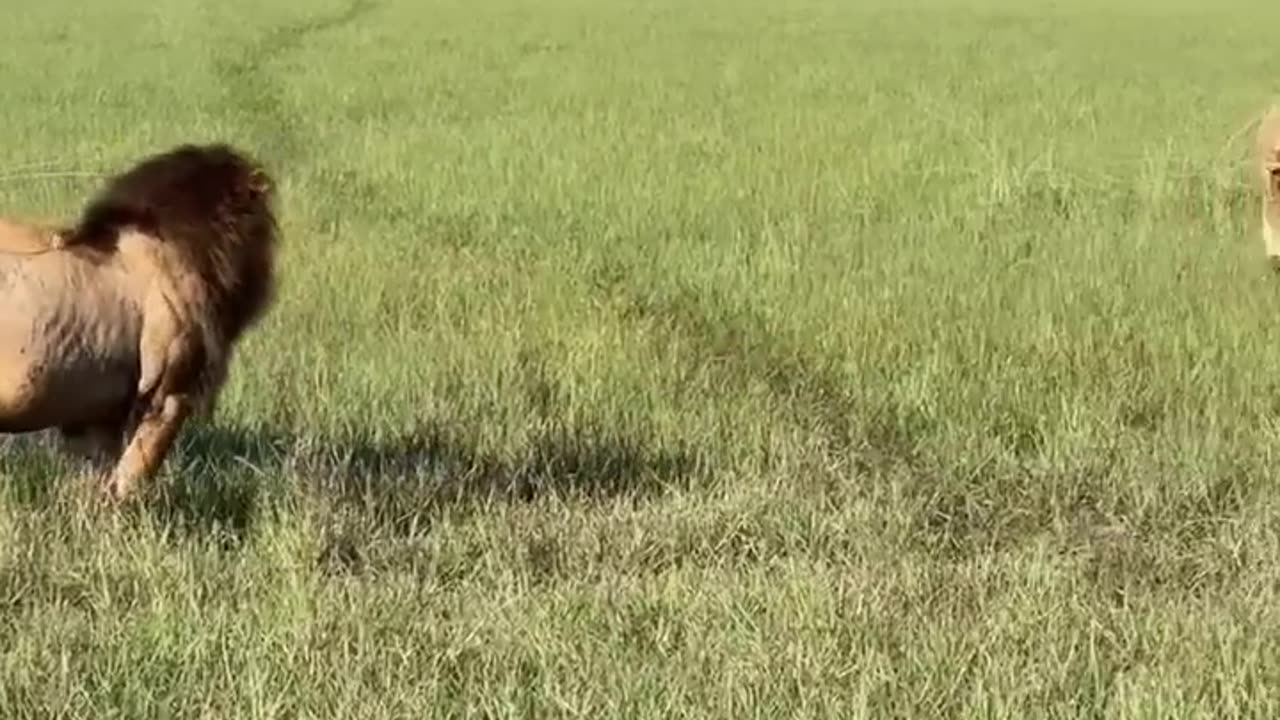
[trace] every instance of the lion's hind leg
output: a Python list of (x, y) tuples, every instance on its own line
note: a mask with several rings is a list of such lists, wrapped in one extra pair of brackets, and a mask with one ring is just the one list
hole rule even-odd
[(124, 448), (125, 426), (123, 420), (118, 422), (108, 422), (79, 426), (71, 426), (59, 428), (59, 433), (64, 449), (96, 465), (105, 465), (115, 462), (120, 456)]

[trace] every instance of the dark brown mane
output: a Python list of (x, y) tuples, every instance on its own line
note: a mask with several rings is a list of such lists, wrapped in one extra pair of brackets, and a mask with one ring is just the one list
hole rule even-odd
[(130, 169), (111, 178), (85, 208), (77, 224), (63, 235), (64, 246), (91, 246), (105, 251), (114, 248), (121, 232), (133, 228), (173, 246), (208, 287), (224, 339), (231, 342), (264, 312), (274, 293), (273, 266), (278, 227), (272, 208), (275, 184), (257, 161), (224, 144), (198, 146), (187, 144), (143, 160)]

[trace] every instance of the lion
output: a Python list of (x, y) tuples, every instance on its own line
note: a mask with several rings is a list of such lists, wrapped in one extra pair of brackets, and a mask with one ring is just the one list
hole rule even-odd
[(1280, 107), (1273, 106), (1260, 122), (1256, 135), (1255, 155), (1262, 196), (1261, 227), (1265, 251), (1274, 270), (1280, 271)]
[(117, 501), (131, 497), (138, 482), (152, 476), (162, 464), (184, 423), (195, 413), (210, 414), (226, 379), (233, 352), (243, 335), (264, 316), (275, 298), (275, 256), (279, 242), (274, 180), (256, 160), (225, 144), (186, 145), (152, 156), (110, 179), (68, 228), (4, 220), (0, 228), (0, 433), (15, 434), (55, 429), (72, 449), (110, 463), (104, 489)]

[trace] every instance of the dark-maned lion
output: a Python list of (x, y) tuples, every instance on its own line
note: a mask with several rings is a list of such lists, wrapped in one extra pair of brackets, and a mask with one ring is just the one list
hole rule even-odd
[(0, 221), (0, 433), (23, 433), (55, 428), (73, 445), (114, 462), (106, 487), (117, 500), (129, 496), (138, 481), (153, 474), (161, 465), (185, 420), (196, 410), (210, 411), (223, 385), (234, 346), (272, 303), (278, 229), (273, 210), (274, 184), (265, 170), (254, 160), (225, 145), (183, 146), (147, 159), (109, 180), (72, 227), (58, 228)]
[(1273, 107), (1261, 120), (1256, 136), (1255, 154), (1258, 176), (1262, 192), (1261, 227), (1265, 251), (1273, 267), (1280, 272), (1280, 107)]

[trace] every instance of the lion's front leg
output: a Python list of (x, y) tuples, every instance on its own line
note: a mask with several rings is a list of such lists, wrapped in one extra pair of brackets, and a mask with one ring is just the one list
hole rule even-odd
[[(148, 332), (144, 326), (143, 340), (143, 375), (146, 385), (139, 387), (140, 396), (125, 424), (130, 438), (109, 479), (108, 492), (117, 500), (123, 500), (131, 495), (138, 481), (153, 476), (167, 456), (179, 432), (193, 410), (193, 393), (198, 387), (206, 356), (198, 339), (186, 333), (166, 338), (167, 332)], [(162, 322), (150, 326), (167, 331), (169, 326)]]
[(156, 398), (147, 405), (137, 423), (136, 429), (113, 471), (107, 489), (115, 500), (125, 500), (132, 494), (138, 481), (154, 475), (168, 454), (178, 434), (191, 412), (191, 403), (188, 396), (183, 394), (171, 394)]

